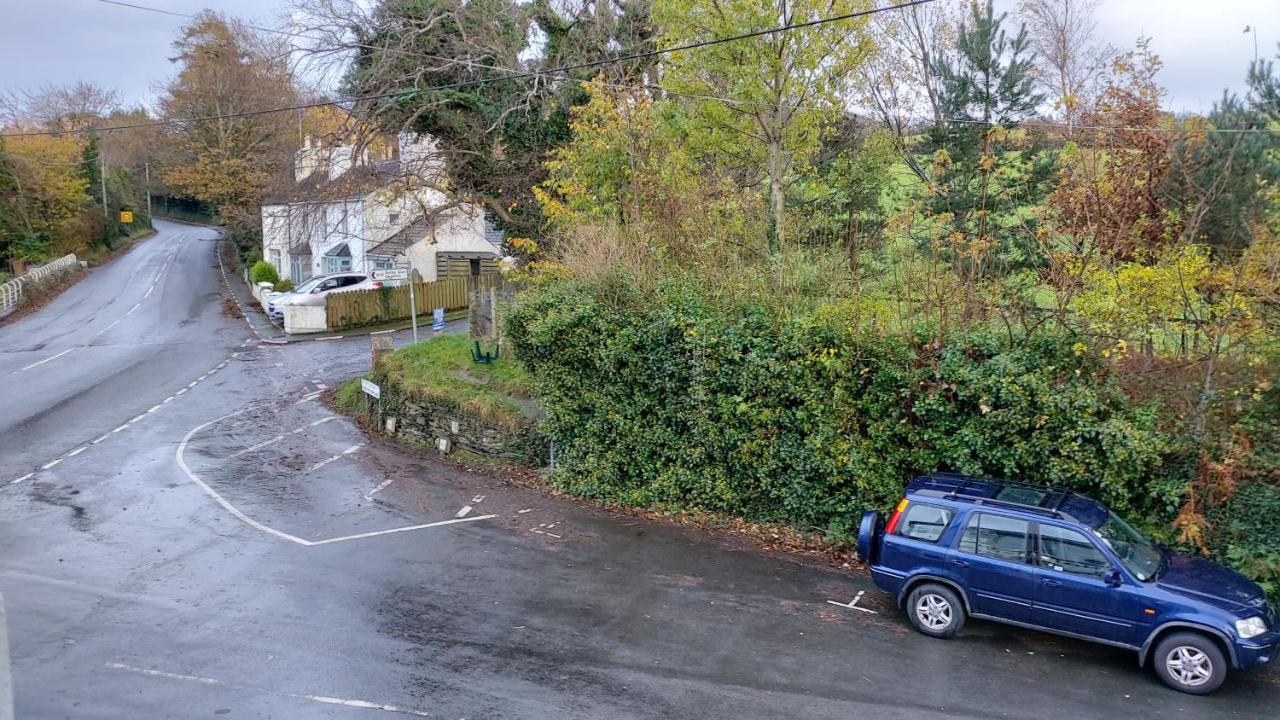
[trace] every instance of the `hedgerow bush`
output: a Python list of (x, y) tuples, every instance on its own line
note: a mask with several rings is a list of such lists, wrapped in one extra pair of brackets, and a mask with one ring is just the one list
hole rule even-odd
[(270, 283), (274, 286), (279, 280), (278, 274), (274, 266), (270, 263), (264, 260), (259, 260), (253, 264), (250, 270), (250, 279), (256, 285), (257, 283), (266, 282)]
[(622, 276), (590, 284), (564, 277), (541, 280), (522, 293), (505, 322), (516, 355), (527, 368), (546, 413), (545, 431), (556, 443), (558, 466), (553, 479), (570, 493), (633, 505), (699, 508), (816, 529), (847, 539), (865, 509), (890, 507), (912, 475), (931, 470), (953, 470), (1079, 488), (1141, 518), (1165, 517), (1177, 506), (1182, 484), (1162, 480), (1158, 469), (1166, 442), (1155, 429), (1153, 409), (1133, 406), (1097, 359), (1077, 352), (1071, 338), (1050, 334), (1021, 338), (983, 332), (917, 340), (856, 330), (839, 305), (783, 311), (779, 306), (711, 300), (695, 281), (668, 281), (656, 292), (640, 292)]

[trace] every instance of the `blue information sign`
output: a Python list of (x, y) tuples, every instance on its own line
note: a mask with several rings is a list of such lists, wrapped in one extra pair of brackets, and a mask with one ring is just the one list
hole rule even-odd
[(432, 330), (435, 332), (442, 331), (445, 326), (445, 309), (442, 307), (433, 308), (433, 321)]

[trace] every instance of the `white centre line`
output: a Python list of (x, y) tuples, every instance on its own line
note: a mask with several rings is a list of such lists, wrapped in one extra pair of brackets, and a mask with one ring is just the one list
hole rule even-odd
[(17, 484), (22, 482), (32, 477), (35, 473), (27, 473), (27, 474), (16, 479), (11, 481), (10, 484)]
[(91, 441), (90, 445), (95, 445), (100, 443), (106, 440), (109, 434), (105, 434)]
[(130, 310), (125, 313), (126, 316), (130, 315), (140, 307), (140, 302), (132, 307), (131, 306)]
[(99, 336), (110, 330), (110, 329), (119, 324), (122, 320), (118, 319), (111, 323), (107, 326), (98, 331), (95, 335), (95, 337)]
[(314, 427), (324, 423), (332, 421), (338, 418), (335, 416), (330, 416), (311, 422), (310, 426)]
[(118, 433), (128, 428), (130, 423), (125, 424), (120, 426), (114, 429), (111, 433)]
[(143, 299), (145, 299), (151, 295), (155, 288), (155, 286), (153, 283), (148, 289), (146, 293), (144, 294)]
[(45, 470), (52, 468), (61, 462), (63, 458), (59, 458), (42, 465), (40, 469)]
[(85, 451), (88, 447), (87, 444), (86, 446), (82, 446), (76, 449), (71, 451), (66, 454), (67, 457), (73, 457)]
[(342, 452), (343, 455), (348, 455), (353, 453), (359, 450), (364, 444), (357, 444), (347, 449)]
[(10, 374), (27, 370), (51, 361), (63, 356), (71, 352), (76, 348), (72, 347), (46, 359), (36, 362), (21, 368), (20, 370), (11, 372)]

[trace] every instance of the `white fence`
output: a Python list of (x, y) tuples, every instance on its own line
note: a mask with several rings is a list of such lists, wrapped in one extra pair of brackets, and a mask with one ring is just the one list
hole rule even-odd
[(73, 254), (69, 254), (28, 272), (8, 282), (0, 284), (0, 317), (6, 316), (22, 304), (24, 285), (43, 280), (66, 271), (78, 265), (78, 258)]

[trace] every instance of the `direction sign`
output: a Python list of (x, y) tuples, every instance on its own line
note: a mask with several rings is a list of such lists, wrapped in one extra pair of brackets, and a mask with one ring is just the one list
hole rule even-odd
[(370, 274), (372, 279), (378, 281), (398, 281), (407, 280), (409, 276), (409, 271), (407, 267), (403, 268), (398, 267), (389, 269), (373, 269)]
[(363, 391), (370, 396), (376, 399), (380, 399), (380, 386), (366, 379), (361, 379), (361, 386)]

